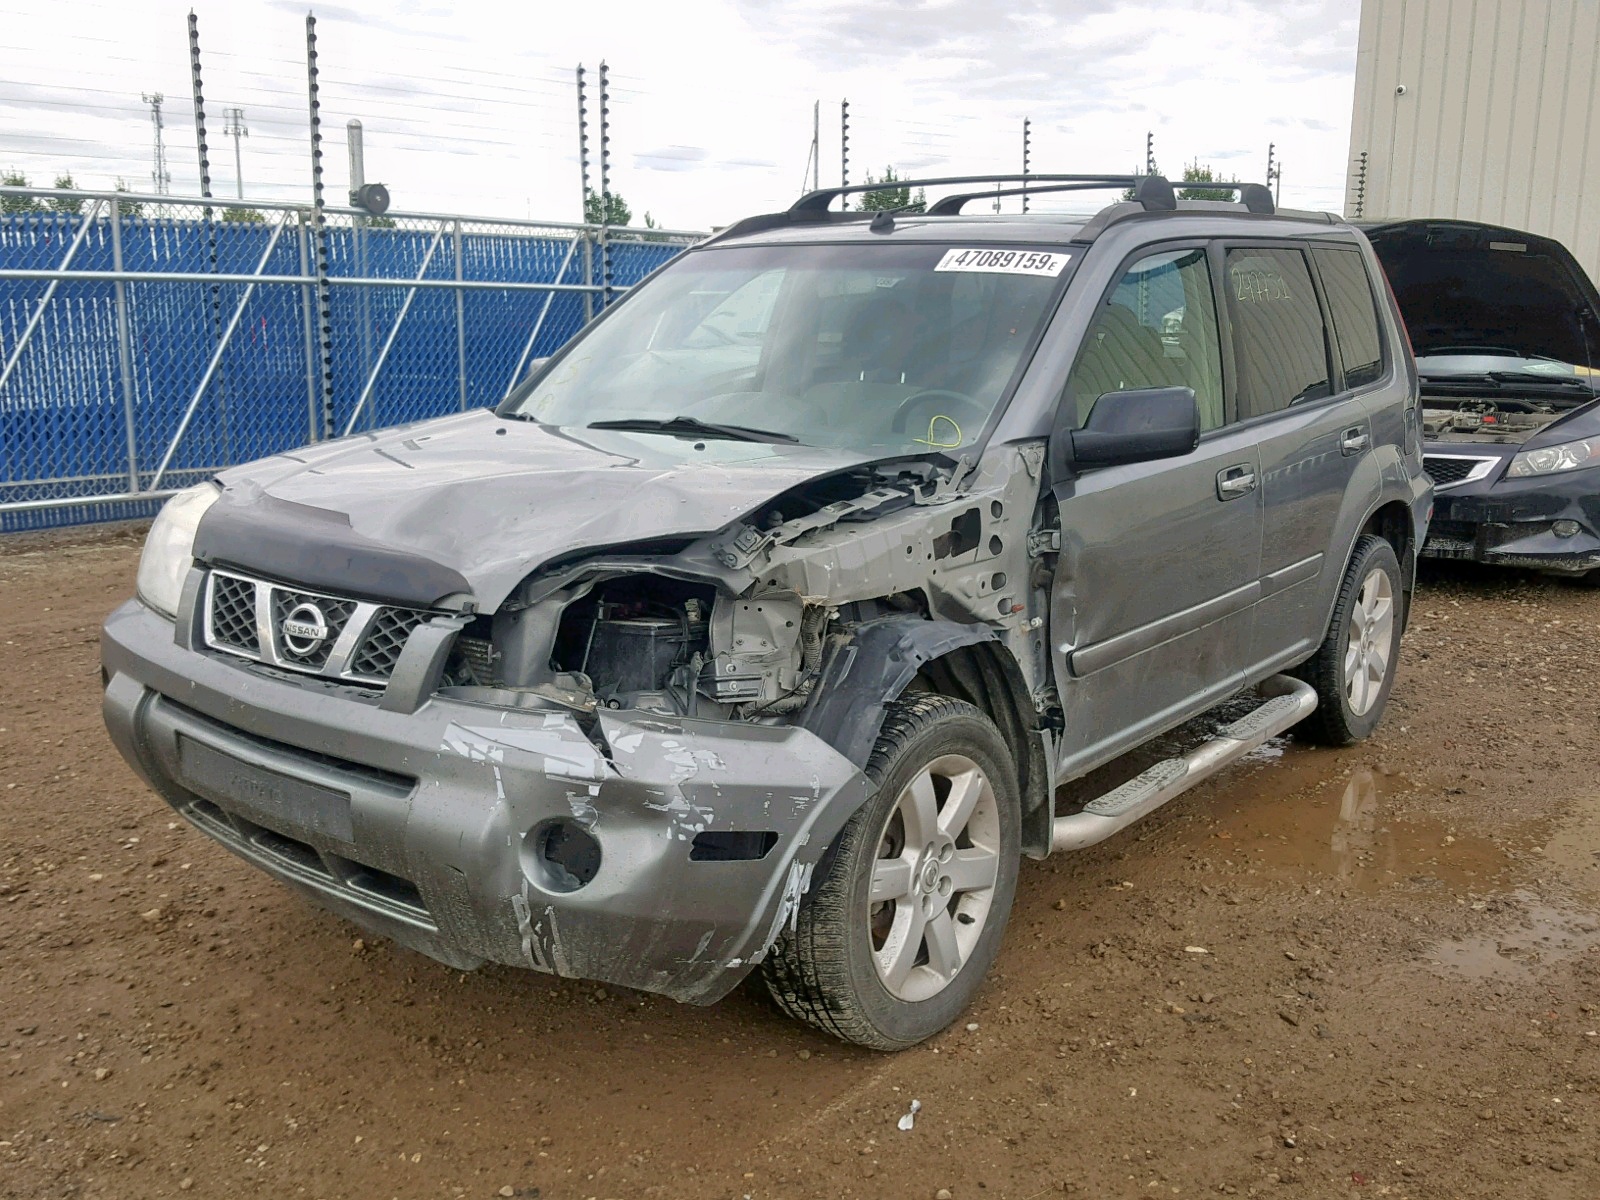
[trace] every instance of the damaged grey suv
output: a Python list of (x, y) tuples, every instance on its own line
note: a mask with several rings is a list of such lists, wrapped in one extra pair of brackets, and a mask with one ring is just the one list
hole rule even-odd
[[(962, 1012), (997, 955), (1023, 859), (1098, 843), (1290, 726), (1327, 744), (1364, 738), (1385, 709), (1431, 495), (1420, 457), (1416, 374), (1370, 248), (1359, 232), (1323, 214), (1277, 212), (1264, 187), (1238, 187), (1239, 202), (1179, 202), (1161, 177), (1030, 176), (1029, 192), (1133, 189), (1093, 218), (962, 216), (975, 191), (953, 191), (921, 214), (838, 212), (834, 188), (716, 234), (628, 293), (496, 408), (308, 447), (231, 470), (170, 500), (149, 534), (136, 597), (111, 614), (103, 633), (106, 725), (122, 754), (182, 816), (237, 855), (360, 925), (463, 970), (491, 961), (712, 1003), (755, 969), (783, 1010), (845, 1039), (889, 1050), (927, 1039)], [(1225, 701), (1249, 694), (1231, 725), (1081, 806), (1058, 806), (1057, 788)]]

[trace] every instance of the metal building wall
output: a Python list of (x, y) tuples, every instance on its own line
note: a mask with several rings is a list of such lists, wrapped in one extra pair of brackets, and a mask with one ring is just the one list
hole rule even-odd
[(1453, 217), (1495, 223), (1555, 237), (1569, 247), (1593, 278), (1600, 279), (1600, 5), (1596, 0), (1362, 0), (1346, 211), (1351, 218)]

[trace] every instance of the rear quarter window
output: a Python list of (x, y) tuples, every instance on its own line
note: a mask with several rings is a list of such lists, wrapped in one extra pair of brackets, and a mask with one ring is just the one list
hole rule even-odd
[(1334, 328), (1335, 340), (1347, 390), (1375, 383), (1383, 374), (1382, 341), (1377, 313), (1377, 299), (1364, 261), (1359, 251), (1318, 247), (1311, 252), (1320, 273)]

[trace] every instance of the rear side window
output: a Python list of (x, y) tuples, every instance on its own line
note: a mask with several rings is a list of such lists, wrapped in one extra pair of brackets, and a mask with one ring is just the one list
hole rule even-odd
[(1375, 297), (1363, 259), (1359, 251), (1317, 248), (1312, 253), (1322, 278), (1347, 389), (1359, 388), (1377, 381), (1382, 376), (1382, 346)]
[(1238, 418), (1246, 420), (1331, 395), (1329, 362), (1322, 316), (1303, 253), (1289, 248), (1232, 248), (1227, 251), (1227, 296), (1232, 323), (1238, 381)]

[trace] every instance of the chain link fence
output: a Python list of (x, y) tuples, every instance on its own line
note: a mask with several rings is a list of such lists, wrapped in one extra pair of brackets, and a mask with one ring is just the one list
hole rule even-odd
[(306, 206), (259, 202), (232, 206), (196, 199), (0, 187), (0, 532), (152, 515), (164, 496), (227, 467), (311, 442), (498, 403), (537, 359), (553, 353), (616, 296), (700, 238), (698, 233), (418, 214), (373, 217), (351, 209), (323, 210), (327, 271), (319, 271), (316, 213)]

